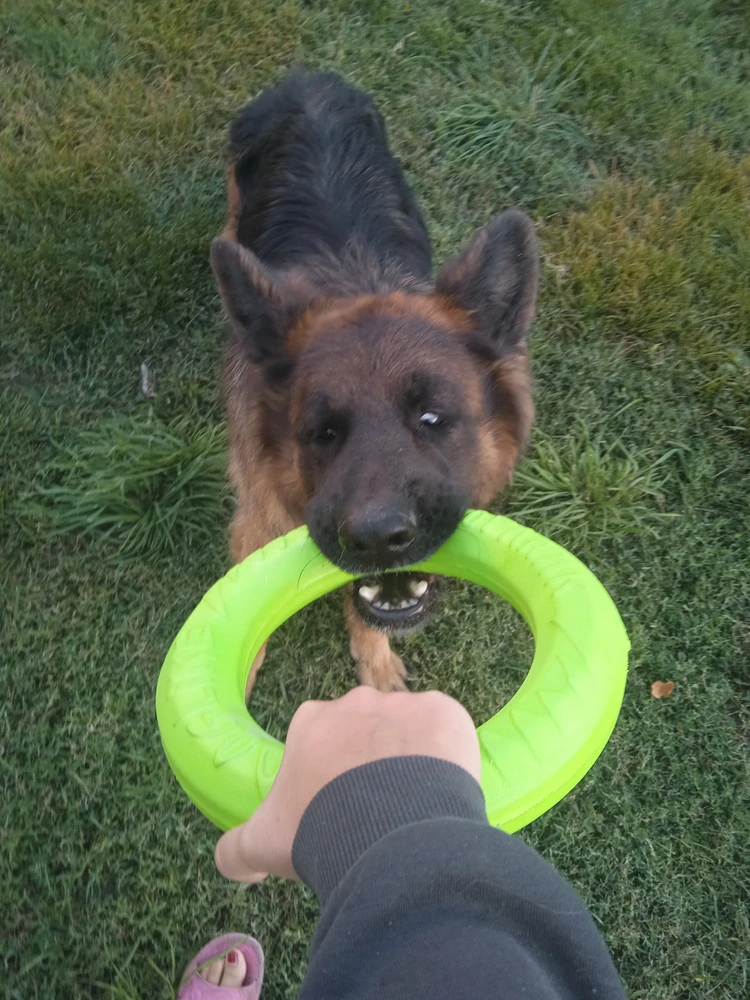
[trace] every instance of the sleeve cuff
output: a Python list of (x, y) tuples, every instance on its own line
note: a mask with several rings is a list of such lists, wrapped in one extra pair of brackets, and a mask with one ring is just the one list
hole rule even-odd
[(424, 756), (383, 758), (343, 773), (318, 792), (304, 812), (293, 844), (292, 862), (300, 878), (315, 891), (322, 906), (354, 864), (373, 844), (398, 828), (423, 821), (448, 817), (487, 821), (483, 794), (477, 781), (464, 769), (448, 761)]

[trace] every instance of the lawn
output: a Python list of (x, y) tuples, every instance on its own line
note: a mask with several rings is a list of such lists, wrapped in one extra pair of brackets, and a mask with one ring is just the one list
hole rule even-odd
[[(0, 95), (0, 373), (2, 676), (0, 715), (0, 995), (11, 1000), (156, 1000), (171, 997), (182, 967), (205, 940), (227, 930), (251, 930), (267, 949), (267, 1000), (295, 997), (317, 908), (308, 890), (275, 881), (254, 890), (222, 882), (212, 865), (216, 832), (179, 790), (162, 753), (153, 710), (158, 668), (180, 623), (227, 565), (222, 411), (216, 382), (224, 328), (208, 264), (208, 244), (223, 224), (225, 126), (241, 103), (295, 62), (335, 69), (375, 94), (389, 121), (392, 141), (424, 206), (439, 261), (495, 212), (514, 202), (538, 224), (544, 264), (533, 357), (539, 415), (532, 445), (499, 509), (557, 539), (586, 561), (610, 589), (634, 645), (623, 713), (605, 754), (574, 792), (522, 834), (578, 888), (605, 936), (633, 1000), (736, 1000), (747, 993), (749, 967), (750, 727), (750, 7), (742, 0), (286, 0), (8, 0), (3, 4)], [(518, 686), (532, 654), (530, 634), (515, 612), (472, 585), (452, 584), (434, 625), (399, 645), (417, 688), (445, 688), (481, 722)], [(256, 689), (255, 717), (279, 736), (302, 699), (343, 693), (355, 679), (334, 594), (301, 613), (276, 636)], [(654, 680), (675, 681), (670, 699), (651, 698)], [(149, 395), (141, 390), (141, 364), (150, 370)]]

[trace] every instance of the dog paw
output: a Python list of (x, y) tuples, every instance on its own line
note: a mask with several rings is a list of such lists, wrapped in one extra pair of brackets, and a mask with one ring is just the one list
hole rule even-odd
[(358, 657), (359, 680), (362, 685), (370, 686), (382, 692), (406, 691), (407, 687), (405, 682), (408, 675), (402, 659), (388, 648), (384, 653), (371, 658)]

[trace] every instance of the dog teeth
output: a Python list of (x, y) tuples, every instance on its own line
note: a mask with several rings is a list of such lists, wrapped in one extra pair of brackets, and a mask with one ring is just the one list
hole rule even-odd
[(413, 596), (418, 600), (422, 598), (428, 589), (428, 583), (425, 579), (420, 581), (411, 581), (409, 584), (409, 588)]
[[(381, 585), (372, 586), (366, 585), (359, 586), (359, 595), (376, 610), (388, 612), (391, 611), (402, 611), (414, 608), (419, 604), (420, 598), (426, 590), (427, 584), (423, 580), (424, 588), (420, 590), (421, 584), (416, 584), (417, 594), (409, 599), (403, 599), (399, 602), (395, 602), (383, 601), (378, 599), (381, 592)], [(410, 585), (413, 595), (415, 591), (415, 584)]]
[(374, 609), (380, 610), (391, 611), (391, 604), (388, 602), (382, 602), (374, 599), (371, 603)]
[(362, 598), (369, 603), (374, 603), (376, 598), (380, 592), (380, 586), (372, 586), (362, 585), (359, 589), (359, 593)]

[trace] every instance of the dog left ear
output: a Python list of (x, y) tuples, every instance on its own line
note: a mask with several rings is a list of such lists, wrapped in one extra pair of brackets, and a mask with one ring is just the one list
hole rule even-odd
[(444, 263), (437, 277), (436, 291), (461, 307), (474, 313), (499, 351), (515, 348), (526, 338), (534, 316), (538, 283), (538, 249), (533, 224), (527, 215), (517, 210), (509, 210), (497, 216), (475, 235), (468, 247), (457, 257)]

